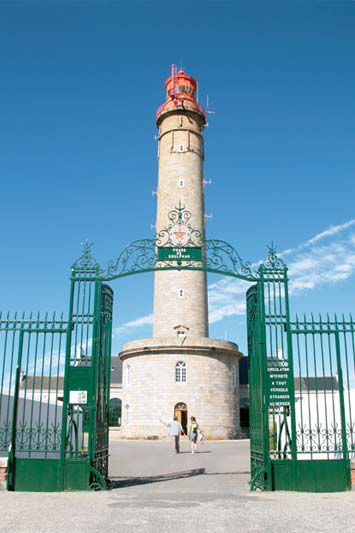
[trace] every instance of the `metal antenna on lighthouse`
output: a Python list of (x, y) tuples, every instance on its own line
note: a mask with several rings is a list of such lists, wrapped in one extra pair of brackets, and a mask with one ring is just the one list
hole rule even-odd
[(172, 95), (175, 95), (176, 91), (176, 82), (177, 68), (175, 64), (173, 64), (171, 65), (171, 69), (172, 87)]
[(207, 120), (207, 116), (213, 114), (215, 114), (215, 111), (212, 111), (210, 107), (209, 95), (207, 93), (206, 98), (206, 107), (205, 105), (206, 122), (205, 127), (208, 127), (209, 125), (208, 121)]
[(213, 112), (210, 107), (209, 96), (207, 93), (206, 100), (206, 113), (209, 114), (216, 114), (214, 110)]

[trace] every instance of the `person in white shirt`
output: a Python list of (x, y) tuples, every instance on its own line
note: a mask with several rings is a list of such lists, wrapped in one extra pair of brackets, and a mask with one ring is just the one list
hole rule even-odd
[(173, 420), (166, 424), (162, 421), (161, 422), (165, 424), (168, 427), (169, 431), (169, 435), (173, 436), (174, 437), (175, 445), (175, 453), (180, 453), (180, 438), (181, 432), (184, 436), (184, 432), (182, 427), (179, 421), (177, 416), (174, 416)]

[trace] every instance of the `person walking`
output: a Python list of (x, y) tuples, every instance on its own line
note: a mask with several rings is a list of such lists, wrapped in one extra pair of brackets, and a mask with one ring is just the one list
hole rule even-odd
[(175, 452), (176, 454), (180, 453), (180, 438), (181, 432), (184, 436), (184, 432), (182, 427), (179, 421), (177, 416), (174, 416), (173, 420), (166, 424), (161, 420), (161, 422), (167, 426), (169, 430), (169, 435), (173, 436), (174, 437), (175, 445)]
[(195, 417), (191, 415), (190, 423), (189, 432), (188, 430), (189, 437), (191, 444), (191, 453), (193, 453), (197, 452), (198, 427), (199, 427)]

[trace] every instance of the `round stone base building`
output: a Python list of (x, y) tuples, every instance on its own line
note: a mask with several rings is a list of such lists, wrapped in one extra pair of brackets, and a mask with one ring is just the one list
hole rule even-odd
[(185, 429), (191, 416), (195, 416), (206, 437), (213, 438), (227, 438), (234, 435), (239, 426), (239, 360), (242, 356), (236, 344), (226, 341), (204, 338), (196, 339), (166, 338), (144, 339), (126, 344), (123, 351), (120, 355), (123, 361), (123, 382), (122, 427), (124, 436), (130, 438), (145, 438), (155, 436), (166, 436), (167, 431), (162, 422), (169, 422), (175, 414)]

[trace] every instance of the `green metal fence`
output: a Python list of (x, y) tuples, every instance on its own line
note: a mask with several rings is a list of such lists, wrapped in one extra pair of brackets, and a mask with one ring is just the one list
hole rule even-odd
[(311, 318), (291, 321), (289, 309), (287, 267), (279, 260), (260, 267), (258, 283), (250, 288), (247, 294), (247, 300), (250, 406), (251, 468), (251, 489), (275, 490), (330, 491), (347, 490), (351, 488), (350, 473), (350, 460), (354, 459), (355, 449), (355, 373), (354, 368), (355, 350), (354, 324), (352, 319)]
[(297, 404), (296, 416), (297, 432), (297, 447), (300, 459), (304, 456), (312, 458), (339, 458), (355, 452), (353, 415), (352, 411), (354, 386), (354, 325), (351, 319), (338, 321), (337, 316), (332, 322), (328, 316), (324, 321), (320, 316), (316, 321), (312, 316), (310, 321), (298, 319), (290, 325), (294, 343), (295, 365), (295, 378), (297, 385), (295, 397)]
[(95, 273), (75, 267), (72, 272), (69, 317), (68, 322), (61, 317), (44, 315), (0, 316), (0, 455), (8, 458), (7, 490), (39, 491), (82, 490), (105, 488), (108, 475), (109, 398), (110, 390), (112, 311), (113, 294), (112, 289), (95, 278)]
[[(0, 316), (0, 351), (1, 355), (0, 382), (0, 454), (8, 457), (8, 471), (7, 484), (9, 490), (28, 490), (35, 486), (39, 490), (48, 490), (54, 478), (59, 478), (61, 450), (64, 439), (62, 428), (63, 406), (63, 391), (66, 337), (68, 332), (68, 323), (61, 317), (45, 315), (43, 319), (39, 315), (17, 316)], [(60, 489), (56, 480), (54, 490)]]

